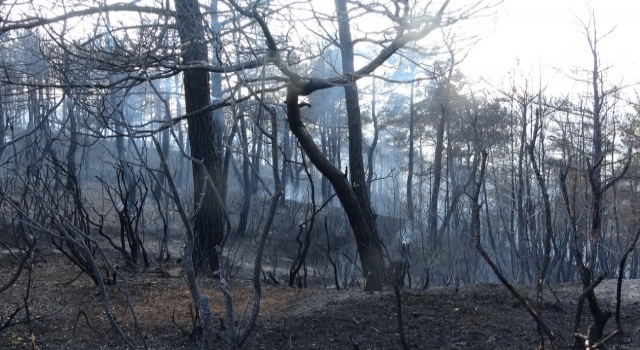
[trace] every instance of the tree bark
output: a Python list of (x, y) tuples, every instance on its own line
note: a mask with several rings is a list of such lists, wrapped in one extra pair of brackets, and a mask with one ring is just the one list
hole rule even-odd
[(414, 158), (414, 135), (415, 123), (414, 100), (414, 93), (415, 83), (412, 83), (410, 92), (409, 129), (409, 137), (408, 160), (408, 164), (407, 185), (406, 189), (407, 203), (407, 214), (408, 218), (413, 226), (414, 217), (413, 188)]
[(525, 152), (526, 136), (527, 114), (528, 103), (527, 100), (528, 96), (525, 94), (523, 98), (524, 104), (520, 104), (522, 116), (521, 122), (520, 139), (518, 154), (517, 183), (516, 194), (517, 220), (517, 241), (520, 260), (520, 271), (519, 278), (523, 283), (527, 283), (529, 274), (528, 271), (527, 246), (526, 241), (527, 234), (526, 229), (526, 218), (524, 206), (525, 171)]
[(250, 160), (248, 152), (248, 143), (245, 118), (243, 114), (240, 118), (240, 125), (241, 145), (243, 153), (242, 179), (244, 184), (243, 189), (243, 195), (242, 206), (240, 214), (238, 226), (236, 234), (239, 236), (243, 236), (246, 230), (249, 216), (251, 199), (253, 191), (252, 190), (251, 183)]
[(453, 53), (450, 49), (450, 64), (441, 95), (444, 98), (439, 102), (440, 110), (440, 116), (437, 127), (436, 134), (436, 145), (434, 153), (433, 176), (433, 183), (431, 193), (429, 209), (428, 226), (431, 238), (436, 248), (440, 246), (440, 239), (438, 236), (438, 206), (443, 164), (444, 142), (445, 125), (446, 125), (451, 83), (451, 79), (455, 63)]
[(377, 145), (378, 141), (379, 133), (378, 123), (376, 109), (376, 87), (375, 76), (372, 80), (372, 92), (371, 113), (373, 124), (374, 133), (372, 142), (368, 149), (367, 160), (368, 169), (367, 176), (367, 185), (370, 197), (374, 172), (374, 167), (373, 162), (375, 149)]
[(126, 196), (122, 199), (125, 206), (126, 210), (131, 210), (129, 206), (134, 204), (135, 198), (135, 182), (132, 170), (129, 165), (127, 150), (125, 144), (125, 129), (123, 126), (126, 122), (122, 108), (119, 102), (121, 97), (117, 95), (117, 91), (110, 91), (107, 96), (110, 110), (111, 108), (111, 118), (114, 124), (114, 128), (116, 135), (116, 147), (119, 166), (121, 167), (124, 177), (123, 176), (126, 192), (122, 195)]
[(7, 102), (9, 94), (7, 85), (0, 86), (0, 159), (4, 151), (5, 147), (6, 147), (5, 143), (7, 119), (6, 115), (7, 115), (6, 111), (4, 107)]
[[(221, 153), (223, 149), (223, 140), (225, 132), (225, 126), (223, 110), (221, 109), (215, 109), (212, 113), (215, 127), (216, 141), (217, 148)], [(222, 99), (222, 74), (215, 72), (210, 72), (211, 82), (211, 91), (212, 97), (216, 103)], [(210, 6), (211, 20), (210, 18), (211, 28), (216, 35), (216, 39), (220, 32), (221, 26), (218, 16), (218, 0), (211, 0)], [(218, 54), (221, 49), (222, 43), (217, 40), (212, 40), (213, 52), (211, 63), (215, 66), (220, 66), (221, 64)]]
[[(384, 263), (381, 242), (377, 234), (375, 219), (368, 201), (369, 208), (365, 208), (356, 193), (357, 186), (353, 186), (342, 171), (331, 163), (323, 154), (314, 142), (313, 138), (302, 121), (298, 99), (301, 93), (294, 85), (290, 85), (287, 90), (287, 115), (290, 128), (311, 161), (322, 174), (327, 177), (332, 184), (337, 195), (343, 205), (346, 214), (352, 228), (357, 245), (365, 280), (365, 291), (382, 290)], [(360, 188), (367, 190), (362, 181)], [(355, 142), (351, 136), (350, 141)]]
[[(332, 159), (332, 152), (333, 150), (330, 145), (329, 134), (329, 126), (325, 125), (320, 126), (322, 152), (327, 158)], [(321, 184), (321, 192), (322, 202), (327, 202), (331, 195), (331, 187), (330, 183), (326, 177), (322, 175)]]
[[(350, 186), (355, 196), (358, 209), (352, 216), (358, 216), (358, 220), (364, 220), (364, 225), (359, 225), (357, 229), (362, 231), (357, 236), (358, 251), (360, 254), (362, 267), (365, 279), (365, 289), (376, 290), (382, 290), (384, 261), (382, 251), (382, 245), (377, 230), (376, 217), (371, 204), (367, 187), (363, 159), (362, 138), (362, 121), (360, 111), (359, 98), (356, 81), (344, 86), (349, 138)], [(343, 73), (351, 73), (355, 72), (353, 45), (350, 29), (346, 0), (335, 0), (337, 15)]]
[(291, 179), (293, 179), (293, 171), (292, 166), (290, 163), (292, 155), (291, 146), (290, 134), (286, 127), (285, 127), (283, 131), (282, 142), (282, 148), (283, 158), (281, 170), (281, 185), (282, 195), (280, 199), (280, 204), (282, 207), (286, 207), (286, 201), (288, 184), (291, 184)]
[[(65, 109), (67, 116), (69, 119), (69, 134), (70, 141), (66, 156), (66, 160), (68, 169), (67, 180), (67, 187), (70, 189), (76, 186), (78, 175), (76, 156), (78, 144), (78, 134), (77, 117), (74, 110), (75, 103), (71, 97), (67, 96), (65, 98)], [(4, 129), (2, 132), (2, 139), (4, 139)]]
[[(290, 79), (287, 89), (286, 105), (289, 127), (298, 140), (301, 147), (315, 166), (332, 184), (349, 220), (358, 248), (365, 281), (364, 289), (368, 291), (381, 290), (384, 276), (384, 262), (381, 242), (378, 235), (374, 214), (367, 189), (363, 162), (361, 121), (356, 80), (371, 73), (398, 50), (407, 44), (425, 37), (439, 26), (443, 13), (449, 2), (445, 1), (435, 16), (419, 29), (405, 33), (405, 28), (400, 28), (397, 36), (363, 67), (354, 72), (353, 51), (346, 0), (335, 0), (343, 65), (343, 74), (332, 78), (323, 79), (303, 78), (289, 68), (287, 63), (281, 55), (275, 40), (262, 16), (255, 8), (244, 9), (234, 0), (229, 0), (233, 7), (245, 16), (255, 19), (265, 35), (266, 43), (270, 52), (270, 57), (281, 71)], [(303, 122), (300, 113), (299, 97), (308, 95), (316, 91), (336, 86), (344, 84), (348, 125), (350, 178), (324, 156)], [(408, 16), (409, 10), (406, 5), (403, 16)]]
[[(209, 267), (214, 271), (218, 269), (215, 247), (221, 244), (225, 232), (224, 207), (220, 194), (222, 176), (221, 143), (211, 112), (203, 112), (191, 116), (187, 118), (189, 140), (191, 155), (194, 160), (192, 164), (195, 214), (193, 218), (193, 227), (195, 238), (193, 254), (193, 260), (197, 269), (203, 269)], [(197, 0), (175, 0), (176, 12), (176, 22), (181, 43), (181, 53), (184, 65), (195, 62), (208, 62), (202, 15), (199, 10), (199, 4)], [(185, 95), (186, 113), (191, 113), (209, 105), (210, 99), (209, 73), (203, 70), (193, 69), (186, 69), (183, 74), (184, 91)]]
[(262, 147), (263, 141), (259, 130), (261, 127), (261, 122), (263, 111), (262, 107), (258, 107), (255, 124), (252, 129), (253, 138), (252, 142), (251, 163), (252, 172), (251, 173), (249, 186), (252, 194), (258, 194), (258, 185), (259, 181), (261, 164), (262, 152)]

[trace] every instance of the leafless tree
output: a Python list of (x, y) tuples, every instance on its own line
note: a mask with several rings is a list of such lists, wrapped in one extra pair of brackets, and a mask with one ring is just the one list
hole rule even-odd
[[(349, 10), (346, 1), (336, 1), (336, 17), (331, 19), (337, 21), (337, 36), (342, 55), (342, 74), (331, 78), (315, 79), (302, 76), (292, 68), (275, 38), (259, 7), (255, 4), (244, 7), (234, 0), (229, 2), (245, 17), (254, 19), (261, 28), (266, 40), (270, 57), (288, 81), (286, 103), (289, 126), (314, 165), (330, 181), (348, 216), (356, 242), (365, 280), (365, 290), (381, 290), (384, 278), (384, 263), (381, 243), (375, 221), (376, 215), (371, 204), (366, 184), (366, 174), (364, 170), (362, 144), (362, 122), (356, 81), (362, 77), (370, 74), (396, 52), (408, 44), (424, 38), (441, 25), (450, 25), (477, 12), (483, 5), (446, 13), (449, 4), (447, 0), (434, 12), (430, 6), (412, 8), (406, 3), (396, 3), (392, 9), (381, 3), (368, 4), (356, 3), (354, 9), (369, 11), (389, 20), (394, 31), (394, 36), (389, 39), (382, 38), (377, 44), (382, 49), (361, 68), (356, 71), (353, 58), (355, 42), (352, 37)], [(348, 174), (339, 169), (323, 155), (320, 149), (313, 139), (301, 117), (301, 105), (299, 98), (337, 85), (344, 86), (348, 125), (350, 170)]]

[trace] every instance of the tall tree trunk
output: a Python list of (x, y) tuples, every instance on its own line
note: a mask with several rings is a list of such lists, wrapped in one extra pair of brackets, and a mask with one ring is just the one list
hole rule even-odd
[[(356, 82), (359, 77), (370, 74), (397, 51), (408, 43), (425, 37), (439, 26), (444, 12), (449, 2), (445, 2), (434, 17), (417, 31), (398, 36), (375, 57), (355, 74), (354, 63), (353, 44), (350, 31), (346, 0), (335, 0), (343, 70), (342, 76), (331, 79), (310, 79), (301, 77), (289, 68), (287, 63), (281, 55), (273, 36), (261, 15), (255, 8), (249, 10), (243, 8), (234, 0), (229, 0), (233, 7), (245, 16), (255, 19), (262, 28), (270, 54), (279, 69), (291, 79), (287, 87), (286, 107), (289, 127), (298, 140), (299, 144), (316, 167), (332, 184), (349, 220), (358, 249), (365, 282), (364, 289), (368, 291), (381, 290), (384, 279), (384, 261), (381, 241), (378, 234), (375, 214), (371, 205), (367, 188), (363, 161), (361, 119)], [(299, 101), (299, 96), (307, 96), (316, 91), (337, 85), (345, 85), (345, 100), (347, 115), (349, 146), (349, 158), (350, 174), (345, 174), (328, 159), (324, 156), (302, 120)], [(404, 16), (409, 16), (409, 6), (404, 6)], [(405, 29), (401, 28), (399, 33), (404, 33)]]
[[(526, 218), (524, 206), (525, 170), (525, 150), (526, 136), (527, 114), (527, 104), (525, 104), (520, 106), (522, 115), (520, 120), (521, 124), (520, 137), (520, 141), (518, 154), (516, 199), (517, 213), (517, 238), (520, 261), (520, 271), (519, 278), (524, 283), (528, 283), (528, 265), (526, 239), (527, 235), (526, 230)], [(524, 99), (529, 98), (525, 94)]]
[(69, 139), (70, 141), (66, 156), (66, 161), (68, 170), (67, 177), (67, 186), (69, 189), (76, 188), (78, 177), (78, 173), (76, 159), (76, 153), (78, 145), (78, 134), (77, 117), (74, 110), (74, 102), (71, 97), (67, 95), (65, 98), (65, 111), (69, 120)]
[(251, 163), (252, 167), (251, 178), (251, 182), (249, 187), (251, 190), (252, 194), (256, 194), (258, 191), (258, 186), (260, 173), (262, 153), (262, 145), (263, 143), (261, 133), (259, 130), (262, 122), (263, 108), (258, 105), (258, 112), (256, 116), (256, 123), (253, 127), (253, 137), (252, 150)]
[(116, 91), (110, 91), (107, 98), (111, 109), (111, 118), (114, 124), (114, 128), (116, 135), (116, 148), (119, 165), (124, 176), (123, 176), (126, 191), (125, 196), (127, 198), (122, 198), (128, 210), (135, 200), (135, 182), (132, 170), (129, 164), (127, 150), (125, 143), (126, 141), (124, 123), (126, 123), (123, 111), (123, 108), (120, 102), (121, 97), (117, 93)]
[[(120, 94), (116, 87), (110, 89), (107, 95), (107, 106), (110, 118), (114, 124), (114, 130), (116, 134), (116, 148), (118, 160), (123, 176), (126, 193), (124, 194), (126, 198), (122, 198), (125, 210), (129, 210), (135, 199), (135, 185), (134, 176), (128, 162), (127, 149), (125, 145), (125, 125), (126, 121), (124, 107), (127, 97)], [(113, 51), (115, 48), (112, 37), (107, 37), (107, 49)], [(118, 81), (121, 77), (116, 74), (109, 77), (111, 83)], [(110, 31), (110, 18), (107, 14), (106, 21), (107, 27)]]
[[(162, 93), (157, 89), (158, 96), (156, 99), (156, 115), (164, 115), (164, 119), (166, 123), (170, 123), (171, 121), (170, 96), (171, 86), (170, 78), (166, 78), (164, 81), (164, 88)], [(162, 144), (162, 151), (166, 158), (170, 159), (170, 128), (165, 128), (162, 132), (161, 136)], [(166, 177), (164, 173), (160, 172), (157, 179), (159, 180), (154, 189), (155, 195), (159, 202), (161, 202), (164, 195), (162, 189), (165, 185)]]
[[(543, 200), (545, 221), (543, 239), (542, 237), (544, 251), (541, 258), (537, 262), (538, 272), (535, 283), (536, 287), (536, 306), (538, 315), (542, 318), (543, 308), (543, 288), (550, 262), (551, 248), (551, 239), (553, 235), (553, 220), (551, 212), (551, 203), (548, 192), (546, 180), (543, 173), (542, 163), (544, 160), (544, 153), (540, 151), (539, 158), (541, 159), (536, 159), (534, 151), (536, 146), (536, 140), (539, 135), (540, 137), (541, 150), (543, 146), (543, 133), (541, 123), (542, 113), (538, 107), (535, 112), (535, 117), (532, 140), (528, 146), (528, 151), (530, 162), (538, 183)], [(544, 333), (542, 325), (538, 323), (538, 349), (544, 349)]]
[[(302, 92), (293, 84), (288, 86), (286, 103), (287, 107), (287, 115), (290, 128), (311, 161), (321, 173), (327, 177), (332, 184), (336, 193), (342, 204), (354, 234), (365, 279), (365, 291), (381, 290), (383, 281), (384, 265), (381, 242), (378, 236), (374, 213), (369, 202), (362, 203), (362, 198), (355, 193), (358, 189), (367, 191), (364, 185), (364, 176), (361, 178), (362, 182), (354, 182), (353, 174), (350, 182), (344, 173), (325, 157), (315, 143), (313, 138), (302, 121), (298, 99)], [(355, 138), (350, 137), (350, 143), (355, 142)], [(350, 164), (354, 161), (352, 157)]]
[[(362, 121), (360, 113), (359, 98), (356, 82), (344, 86), (349, 138), (350, 185), (357, 203), (357, 212), (352, 212), (350, 220), (354, 230), (362, 230), (362, 232), (356, 235), (356, 240), (366, 283), (365, 290), (382, 290), (383, 274), (384, 263), (382, 251), (382, 245), (377, 230), (376, 217), (371, 204), (367, 188), (363, 160), (362, 139)], [(346, 0), (335, 0), (337, 14), (343, 73), (354, 73), (354, 55), (347, 9)], [(364, 221), (360, 227), (354, 227), (352, 219), (356, 221)]]
[(252, 192), (251, 184), (250, 159), (248, 152), (248, 143), (245, 118), (247, 116), (241, 115), (240, 118), (240, 126), (241, 144), (243, 155), (242, 179), (244, 184), (243, 189), (243, 194), (242, 207), (239, 219), (237, 233), (238, 237), (244, 235), (247, 225), (250, 207)]
[[(176, 95), (176, 112), (177, 116), (181, 116), (183, 114), (180, 94), (179, 83), (179, 76), (175, 74), (174, 81), (174, 91)], [(176, 125), (178, 129), (178, 133), (179, 147), (187, 154), (189, 154), (185, 146), (184, 134), (181, 121)], [(182, 175), (186, 176), (184, 173), (186, 157), (180, 157), (180, 163), (176, 177), (178, 183), (182, 184), (184, 180)]]
[[(592, 79), (591, 83), (593, 90), (593, 112), (592, 119), (593, 125), (592, 148), (592, 160), (587, 159), (589, 178), (592, 195), (592, 217), (590, 235), (590, 249), (587, 254), (586, 259), (586, 264), (581, 267), (581, 274), (584, 290), (588, 287), (594, 278), (594, 273), (601, 259), (604, 259), (601, 253), (600, 240), (602, 225), (601, 220), (603, 212), (603, 200), (606, 189), (603, 188), (601, 167), (604, 157), (602, 150), (602, 132), (601, 115), (602, 99), (600, 87), (600, 80), (599, 61), (597, 49), (597, 39), (594, 28), (594, 36), (593, 41), (587, 32), (592, 55), (593, 62)], [(592, 289), (587, 298), (590, 311), (594, 319), (594, 330), (590, 336), (595, 341), (602, 339), (604, 328), (612, 312), (602, 310), (597, 300), (595, 293)]]
[(604, 196), (602, 189), (602, 169), (601, 165), (604, 160), (604, 156), (602, 150), (602, 130), (601, 117), (602, 97), (600, 93), (599, 61), (596, 43), (597, 44), (598, 38), (594, 37), (590, 42), (592, 52), (593, 66), (592, 74), (593, 102), (593, 113), (592, 117), (593, 126), (592, 149), (592, 165), (589, 170), (589, 179), (591, 184), (592, 196), (592, 221), (590, 238), (591, 248), (591, 255), (587, 256), (592, 272), (604, 257), (599, 254), (600, 248), (598, 243), (601, 233), (601, 217), (603, 213), (602, 203)]
[(444, 146), (444, 140), (445, 126), (447, 122), (447, 117), (451, 84), (451, 78), (455, 64), (453, 52), (450, 50), (450, 64), (447, 76), (442, 87), (442, 99), (439, 103), (440, 107), (440, 116), (437, 127), (436, 134), (436, 145), (434, 153), (433, 178), (429, 209), (428, 226), (431, 238), (436, 248), (440, 246), (440, 237), (438, 237), (438, 209), (439, 195), (442, 175)]
[(371, 113), (373, 124), (373, 139), (371, 144), (368, 149), (367, 160), (368, 171), (367, 172), (367, 187), (371, 197), (371, 190), (374, 172), (374, 166), (373, 162), (375, 149), (377, 145), (379, 135), (378, 122), (376, 110), (376, 84), (375, 77), (373, 77), (372, 82), (372, 92)]
[(342, 167), (341, 163), (342, 157), (341, 151), (342, 149), (342, 145), (341, 141), (342, 139), (340, 133), (340, 129), (338, 126), (338, 120), (340, 116), (334, 110), (331, 115), (332, 117), (331, 139), (331, 143), (333, 152), (333, 162), (340, 170)]
[[(328, 126), (326, 124), (320, 126), (321, 137), (320, 138), (322, 150), (324, 156), (330, 159), (332, 158), (332, 150), (330, 146), (329, 134), (328, 130)], [(331, 186), (328, 180), (325, 176), (322, 176), (321, 183), (321, 193), (322, 201), (325, 202), (329, 199), (330, 195), (330, 191)]]
[[(220, 66), (219, 54), (223, 44), (217, 40), (221, 29), (221, 25), (219, 21), (218, 12), (218, 0), (211, 0), (210, 9), (211, 20), (210, 22), (211, 28), (216, 35), (212, 41), (213, 51), (211, 62), (214, 66)], [(215, 109), (213, 112), (213, 120), (215, 127), (214, 132), (216, 136), (216, 149), (222, 152), (224, 146), (223, 142), (225, 131), (225, 125), (223, 109)], [(222, 99), (222, 76), (220, 73), (212, 72), (210, 73), (211, 81), (211, 91), (212, 97), (216, 103)]]
[(407, 201), (407, 216), (412, 225), (414, 220), (413, 186), (414, 160), (414, 131), (415, 125), (414, 98), (414, 94), (415, 82), (412, 82), (410, 91), (409, 130), (409, 138), (408, 161), (408, 170), (406, 191)]
[[(226, 144), (224, 145), (225, 151), (223, 163), (223, 168), (222, 183), (228, 184), (228, 179), (229, 171), (232, 166), (233, 158), (233, 150), (231, 146), (238, 130), (238, 122), (237, 113), (234, 112), (233, 124), (230, 132), (226, 139)], [(222, 202), (226, 204), (226, 200), (228, 191), (228, 185), (226, 185), (221, 188), (221, 194)]]
[[(197, 268), (202, 269), (209, 267), (213, 270), (218, 270), (218, 263), (215, 251), (215, 247), (221, 244), (225, 231), (224, 204), (220, 195), (220, 190), (222, 186), (222, 176), (221, 143), (220, 136), (211, 112), (201, 112), (187, 117), (189, 143), (194, 160), (192, 164), (195, 214), (193, 218), (193, 227), (195, 238), (193, 257), (194, 263)], [(184, 65), (196, 62), (208, 62), (206, 39), (204, 34), (203, 19), (199, 9), (199, 4), (197, 0), (175, 0), (176, 14), (176, 22), (181, 43), (181, 53)], [(209, 105), (210, 99), (209, 72), (203, 70), (193, 69), (186, 69), (183, 74), (186, 110), (187, 114), (195, 112)]]
[(9, 89), (7, 85), (2, 85), (0, 88), (0, 159), (5, 149), (6, 128), (8, 120), (7, 116), (8, 114), (5, 108), (5, 104), (8, 104), (8, 97), (10, 96)]
[[(33, 134), (28, 135), (26, 139), (30, 147), (27, 148), (27, 152), (25, 152), (27, 168), (27, 174), (30, 175), (35, 171), (32, 166), (38, 157), (37, 150), (42, 148), (36, 145), (40, 138), (36, 137), (37, 133), (35, 129), (39, 124), (39, 110), (37, 96), (35, 88), (28, 88), (28, 118), (27, 131), (34, 131)], [(32, 80), (34, 79), (29, 79), (31, 84), (38, 84)]]
[(293, 171), (292, 166), (290, 163), (292, 155), (290, 134), (289, 130), (285, 127), (283, 131), (283, 135), (282, 148), (283, 157), (281, 175), (281, 185), (282, 195), (280, 198), (280, 205), (284, 207), (286, 204), (286, 200), (288, 188), (289, 188), (288, 183), (290, 184), (293, 177)]

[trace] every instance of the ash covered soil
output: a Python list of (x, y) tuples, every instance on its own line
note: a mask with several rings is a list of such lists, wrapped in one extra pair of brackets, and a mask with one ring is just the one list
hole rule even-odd
[[(263, 289), (260, 317), (243, 349), (401, 349), (396, 317), (398, 313), (392, 288), (379, 293), (367, 294), (358, 289), (335, 290), (311, 288), (301, 289), (266, 284)], [(78, 269), (59, 256), (50, 256), (44, 262), (34, 263), (30, 294), (26, 295), (27, 273), (12, 287), (0, 296), (0, 322), (4, 323), (17, 306), (28, 300), (30, 322), (8, 328), (0, 333), (0, 349), (126, 349), (116, 332), (110, 328), (103, 311), (103, 300), (90, 279), (79, 273)], [(406, 290), (402, 292), (402, 314), (408, 344), (413, 349), (533, 349), (536, 345), (536, 326), (531, 318), (502, 285), (482, 284), (476, 286), (436, 288), (424, 291)], [(194, 349), (198, 346), (188, 334), (192, 329), (190, 306), (191, 299), (182, 275), (181, 265), (174, 263), (139, 272), (121, 270), (128, 282), (107, 286), (110, 294), (109, 306), (122, 328), (135, 342), (139, 348), (158, 349)], [(551, 285), (552, 291), (545, 289), (546, 302), (543, 316), (556, 335), (561, 349), (572, 349), (573, 340), (571, 336), (580, 284)], [(636, 280), (624, 281), (621, 321), (626, 333), (620, 342), (609, 345), (609, 349), (639, 349), (640, 342), (637, 338), (640, 331), (640, 283)], [(216, 278), (200, 279), (201, 291), (211, 297), (215, 337), (212, 348), (225, 348), (225, 328), (223, 302)], [(235, 307), (236, 320), (247, 320), (253, 291), (251, 281), (235, 279), (230, 281)], [(595, 291), (607, 310), (615, 309), (615, 280), (605, 280)], [(9, 260), (3, 257), (0, 272), (5, 281), (16, 268)], [(589, 312), (585, 308), (581, 329), (584, 333), (591, 322)], [(533, 297), (533, 288), (519, 287), (529, 297)], [(21, 310), (14, 320), (26, 321), (25, 311)], [(134, 311), (140, 327), (136, 330), (129, 305)], [(615, 321), (612, 317), (606, 330), (612, 331)]]

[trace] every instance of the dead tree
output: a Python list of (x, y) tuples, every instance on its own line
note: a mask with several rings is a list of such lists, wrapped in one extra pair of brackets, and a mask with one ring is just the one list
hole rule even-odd
[[(544, 251), (542, 261), (538, 266), (538, 275), (535, 282), (536, 289), (537, 309), (538, 316), (542, 317), (543, 290), (548, 269), (550, 264), (551, 248), (551, 240), (553, 233), (553, 227), (551, 209), (551, 204), (546, 182), (539, 165), (535, 153), (536, 141), (541, 130), (542, 118), (540, 109), (536, 109), (536, 118), (534, 123), (532, 139), (528, 146), (528, 152), (532, 168), (533, 168), (543, 199), (543, 203), (545, 216), (545, 223), (543, 239), (543, 243)], [(544, 332), (540, 323), (538, 323), (538, 349), (544, 349)], [(553, 345), (555, 339), (549, 338)]]
[(473, 121), (476, 149), (473, 161), (471, 177), (473, 182), (472, 187), (472, 192), (468, 195), (470, 198), (472, 227), (476, 248), (482, 257), (492, 270), (496, 276), (512, 295), (528, 312), (537, 324), (539, 337), (538, 349), (544, 349), (543, 337), (545, 334), (550, 343), (553, 350), (559, 349), (558, 347), (555, 335), (542, 318), (540, 314), (529, 302), (506, 278), (501, 270), (484, 249), (482, 244), (481, 225), (480, 216), (482, 204), (480, 202), (480, 195), (485, 182), (485, 173), (488, 153), (481, 144), (482, 135), (479, 135), (476, 120)]
[(598, 36), (595, 24), (595, 16), (592, 12), (588, 23), (581, 23), (589, 45), (593, 65), (590, 71), (591, 75), (590, 86), (592, 90), (592, 101), (591, 120), (593, 131), (591, 141), (592, 150), (591, 157), (586, 159), (589, 187), (591, 194), (591, 221), (589, 231), (589, 244), (583, 257), (583, 251), (578, 242), (578, 232), (574, 209), (567, 192), (566, 182), (569, 164), (568, 163), (560, 176), (562, 191), (566, 209), (570, 219), (573, 233), (573, 253), (583, 286), (583, 294), (586, 299), (593, 321), (586, 336), (581, 335), (577, 328), (579, 324), (577, 321), (575, 332), (575, 345), (585, 348), (590, 348), (596, 343), (603, 341), (604, 328), (612, 315), (611, 311), (602, 309), (596, 297), (594, 290), (596, 283), (600, 277), (595, 278), (596, 271), (600, 271), (600, 276), (607, 276), (604, 252), (604, 247), (601, 243), (602, 233), (604, 225), (602, 221), (605, 204), (605, 193), (622, 179), (629, 168), (632, 158), (632, 147), (628, 148), (626, 159), (619, 173), (611, 176), (608, 181), (603, 173), (606, 152), (603, 147), (607, 140), (603, 132), (604, 123), (606, 115), (604, 107), (607, 96), (615, 93), (619, 89), (604, 90), (604, 84), (598, 48), (599, 41), (608, 35)]
[[(318, 79), (302, 76), (290, 67), (289, 61), (283, 53), (256, 3), (244, 8), (236, 0), (229, 0), (234, 9), (247, 18), (254, 20), (260, 27), (264, 36), (270, 59), (287, 78), (287, 94), (286, 101), (288, 125), (311, 161), (316, 167), (331, 183), (344, 208), (350, 223), (357, 246), (365, 282), (365, 291), (381, 290), (384, 282), (384, 259), (382, 245), (375, 220), (376, 216), (369, 198), (363, 162), (362, 137), (362, 122), (358, 97), (357, 80), (370, 74), (399, 50), (409, 44), (427, 36), (443, 24), (444, 13), (450, 1), (445, 1), (436, 12), (417, 19), (411, 17), (412, 10), (406, 2), (399, 5), (395, 15), (390, 13), (393, 22), (398, 23), (396, 35), (389, 40), (385, 39), (380, 42), (381, 50), (366, 64), (357, 71), (354, 66), (353, 43), (346, 1), (336, 0), (336, 20), (338, 29), (339, 45), (342, 52), (342, 74), (323, 79)], [(318, 90), (344, 85), (348, 124), (349, 144), (349, 173), (343, 171), (326, 158), (310, 133), (301, 115), (300, 97), (307, 96)], [(480, 10), (481, 6), (465, 11), (465, 17)], [(448, 25), (456, 22), (459, 18), (449, 18), (446, 23)], [(415, 23), (415, 26), (406, 26), (399, 23)]]
[(387, 281), (393, 285), (396, 285), (402, 287), (404, 286), (404, 281), (408, 271), (409, 263), (405, 260), (396, 260), (390, 262), (386, 269)]

